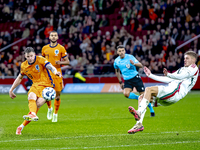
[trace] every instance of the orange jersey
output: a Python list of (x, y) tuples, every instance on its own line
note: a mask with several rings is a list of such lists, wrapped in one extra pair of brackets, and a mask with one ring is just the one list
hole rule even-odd
[(22, 63), (21, 66), (21, 72), (20, 70), (21, 75), (25, 75), (31, 79), (33, 83), (33, 86), (39, 86), (41, 85), (51, 87), (53, 86), (53, 81), (51, 77), (49, 72), (50, 72), (46, 67), (47, 63), (48, 65), (49, 63), (44, 57), (40, 56), (35, 56), (35, 62), (31, 64), (30, 63), (29, 64), (27, 60)]
[(52, 47), (51, 48), (50, 44), (47, 45), (45, 45), (42, 49), (42, 56), (46, 58), (57, 70), (57, 71), (61, 72), (61, 68), (60, 65), (56, 64), (56, 61), (60, 61), (62, 57), (63, 58), (67, 56), (67, 53), (65, 49), (62, 45), (58, 44), (56, 46)]

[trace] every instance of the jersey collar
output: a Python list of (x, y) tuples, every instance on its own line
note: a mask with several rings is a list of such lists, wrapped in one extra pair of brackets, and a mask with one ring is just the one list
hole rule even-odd
[(55, 48), (58, 44), (58, 42), (55, 46), (51, 46), (50, 44), (48, 45), (52, 48)]
[(29, 66), (30, 65), (34, 64), (36, 60), (36, 56), (35, 55), (35, 59), (33, 63), (29, 63), (28, 61)]

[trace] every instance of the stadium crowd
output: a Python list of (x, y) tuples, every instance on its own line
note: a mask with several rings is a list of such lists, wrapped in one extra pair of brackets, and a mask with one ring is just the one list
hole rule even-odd
[[(26, 46), (30, 46), (34, 48), (37, 54), (41, 55), (41, 48), (45, 45), (49, 43), (48, 37), (50, 32), (54, 30), (58, 32), (59, 36), (59, 43), (65, 47), (68, 53), (70, 61), (70, 66), (65, 73), (67, 74), (73, 70), (79, 70), (84, 75), (114, 74), (113, 62), (117, 55), (115, 50), (117, 45), (124, 45), (128, 54), (132, 54), (144, 65), (150, 68), (153, 73), (162, 73), (163, 68), (165, 67), (172, 72), (183, 66), (184, 60), (183, 54), (187, 50), (192, 50), (200, 54), (200, 43), (197, 39), (180, 49), (176, 50), (177, 46), (194, 37), (200, 34), (200, 10), (198, 7), (200, 4), (200, 0), (122, 0), (56, 0), (58, 1), (50, 0), (46, 1), (40, 0), (0, 0), (0, 21), (1, 27), (8, 22), (20, 24), (17, 28), (12, 26), (5, 27), (0, 33), (0, 47), (1, 49), (19, 39), (25, 38), (25, 44), (15, 45), (1, 52), (0, 61), (0, 76), (16, 76), (19, 72), (21, 62), (25, 60), (23, 52)], [(198, 67), (200, 67), (200, 61), (198, 60)]]

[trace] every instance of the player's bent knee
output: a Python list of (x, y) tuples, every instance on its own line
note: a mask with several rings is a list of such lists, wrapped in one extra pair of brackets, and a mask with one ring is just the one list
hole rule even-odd
[(28, 100), (36, 100), (37, 98), (36, 94), (32, 92), (31, 91), (28, 95)]
[(151, 90), (151, 87), (146, 87), (145, 92), (151, 92), (152, 88)]
[(128, 98), (130, 93), (128, 92), (124, 92), (124, 96), (127, 98)]
[(46, 100), (42, 98), (38, 98), (38, 100), (36, 102), (38, 108), (40, 108), (46, 101)]

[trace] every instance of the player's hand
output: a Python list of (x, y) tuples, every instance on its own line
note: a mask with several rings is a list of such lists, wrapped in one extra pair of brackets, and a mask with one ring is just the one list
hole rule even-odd
[(148, 76), (152, 73), (151, 72), (145, 65), (144, 67), (144, 71), (147, 76)]
[(61, 64), (61, 61), (56, 61), (55, 63), (59, 65)]
[(164, 68), (163, 71), (164, 75), (167, 76), (168, 72), (166, 68)]
[(124, 88), (124, 83), (120, 83), (120, 86), (123, 91)]
[(57, 72), (54, 74), (60, 77), (62, 77), (62, 74), (59, 72)]
[(12, 92), (14, 91), (9, 91), (9, 96), (13, 99), (17, 96)]
[(135, 62), (134, 64), (133, 60), (130, 59), (130, 63), (133, 65), (135, 65)]

